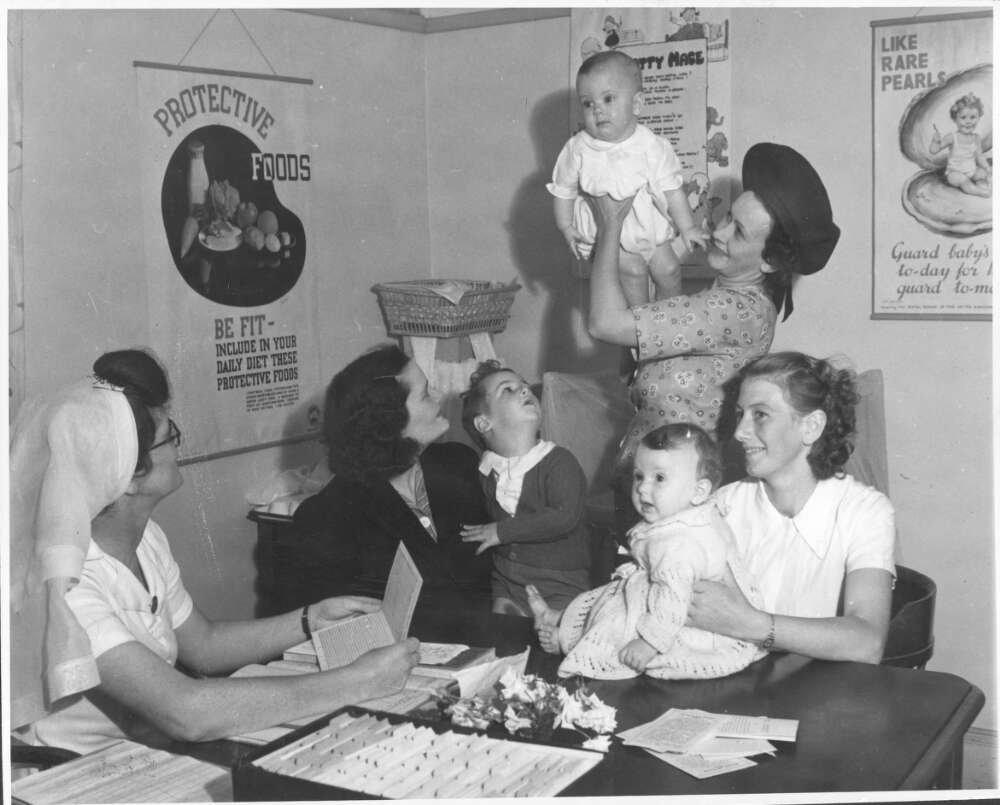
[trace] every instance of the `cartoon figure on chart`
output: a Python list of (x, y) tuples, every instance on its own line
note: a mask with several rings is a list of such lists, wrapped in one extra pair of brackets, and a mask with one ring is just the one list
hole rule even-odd
[(728, 139), (724, 133), (720, 131), (713, 134), (707, 141), (705, 146), (708, 162), (717, 164), (721, 167), (727, 167), (729, 163), (729, 157), (724, 153), (728, 146)]
[(681, 264), (671, 242), (679, 235), (686, 249), (706, 248), (708, 236), (695, 221), (687, 200), (681, 163), (668, 139), (659, 136), (637, 120), (643, 106), (642, 74), (638, 62), (619, 50), (607, 50), (586, 59), (577, 73), (576, 88), (583, 114), (584, 127), (567, 142), (560, 153), (547, 188), (553, 196), (554, 218), (575, 258), (587, 261), (595, 243), (596, 225), (586, 197), (609, 194), (618, 200), (636, 196), (622, 231), (619, 279), (630, 308), (650, 301), (650, 279), (658, 300), (681, 293)]
[(603, 31), (606, 36), (604, 44), (609, 48), (614, 48), (619, 44), (620, 40), (619, 32), (622, 24), (621, 18), (616, 18), (612, 15), (606, 15), (603, 25)]
[(712, 106), (708, 106), (706, 111), (707, 113), (707, 120), (706, 131), (710, 130), (712, 126), (722, 126), (724, 122), (724, 116), (719, 116), (718, 110)]
[(705, 24), (699, 21), (700, 12), (695, 7), (686, 7), (681, 10), (679, 20), (672, 12), (668, 12), (668, 19), (673, 24), (679, 26), (675, 33), (667, 37), (667, 41), (678, 41), (703, 38), (708, 38)]
[(982, 101), (974, 93), (967, 93), (954, 102), (949, 111), (951, 117), (957, 127), (955, 132), (942, 136), (935, 125), (929, 148), (930, 154), (936, 154), (943, 150), (949, 151), (944, 171), (945, 179), (951, 185), (960, 189), (967, 194), (987, 197), (991, 195), (991, 167), (982, 150), (982, 141), (976, 129), (984, 112)]

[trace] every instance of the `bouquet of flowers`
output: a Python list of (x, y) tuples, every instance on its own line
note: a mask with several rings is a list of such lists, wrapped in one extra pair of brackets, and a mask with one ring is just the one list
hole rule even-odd
[(454, 724), (485, 730), (491, 723), (503, 724), (509, 733), (535, 739), (548, 738), (556, 728), (573, 729), (587, 737), (582, 747), (607, 752), (612, 732), (616, 726), (616, 709), (605, 704), (593, 693), (589, 693), (584, 685), (579, 685), (572, 694), (563, 686), (549, 683), (537, 676), (526, 675), (509, 668), (495, 685), (492, 694), (446, 700), (445, 710)]

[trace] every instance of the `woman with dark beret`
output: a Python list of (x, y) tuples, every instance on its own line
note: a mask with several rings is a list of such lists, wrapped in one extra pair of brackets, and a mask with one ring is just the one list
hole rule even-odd
[(714, 435), (723, 401), (723, 384), (745, 365), (769, 351), (778, 314), (784, 310), (784, 319), (793, 312), (791, 287), (796, 275), (815, 273), (826, 264), (839, 237), (823, 182), (807, 160), (790, 147), (760, 142), (748, 150), (742, 166), (743, 192), (735, 199), (725, 220), (714, 228), (706, 262), (717, 274), (711, 287), (698, 293), (671, 297), (630, 309), (615, 274), (617, 262), (609, 247), (627, 213), (630, 200), (616, 201), (606, 196), (592, 199), (605, 251), (595, 249), (591, 289), (589, 328), (592, 337), (634, 349), (638, 365), (630, 384), (631, 398), (637, 412), (619, 449), (619, 469), (626, 470), (640, 438), (655, 427), (671, 422), (692, 422)]

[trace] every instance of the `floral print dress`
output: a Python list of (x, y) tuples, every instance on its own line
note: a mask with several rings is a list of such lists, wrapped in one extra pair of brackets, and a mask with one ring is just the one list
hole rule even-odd
[(630, 386), (630, 394), (637, 411), (619, 448), (618, 468), (627, 468), (643, 435), (661, 425), (672, 422), (688, 422), (700, 426), (713, 436), (723, 401), (723, 384), (749, 362), (768, 352), (773, 340), (777, 311), (762, 286), (733, 289), (715, 286), (692, 295), (680, 295), (633, 308), (636, 330), (638, 367)]

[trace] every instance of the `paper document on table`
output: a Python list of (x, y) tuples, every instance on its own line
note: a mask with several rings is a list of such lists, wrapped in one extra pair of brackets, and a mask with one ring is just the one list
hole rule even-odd
[(755, 738), (767, 740), (788, 741), (795, 742), (799, 720), (793, 719), (771, 718), (764, 716), (750, 716), (736, 715), (728, 717), (720, 726), (716, 733), (716, 737), (739, 738)]
[(11, 791), (13, 797), (33, 805), (72, 802), (112, 803), (232, 801), (233, 793), (229, 769), (204, 762), (188, 756), (175, 754), (129, 741), (120, 741), (98, 751), (15, 781)]
[(700, 755), (693, 755), (650, 752), (665, 762), (698, 779), (703, 779), (751, 767), (757, 765), (755, 762), (742, 757), (728, 758), (707, 758)]
[(425, 665), (434, 665), (447, 663), (464, 651), (468, 650), (469, 646), (462, 644), (421, 642), (419, 663)]
[(394, 643), (406, 637), (422, 584), (422, 579), (409, 553), (403, 544), (399, 543), (390, 573), (381, 609), (377, 612), (351, 617), (314, 632), (312, 636), (320, 669), (327, 670), (349, 664), (368, 651)]
[(726, 717), (698, 710), (672, 708), (655, 720), (618, 733), (626, 745), (635, 745), (661, 752), (691, 753), (699, 742), (714, 735), (722, 719)]
[(707, 757), (719, 758), (726, 757), (748, 757), (761, 754), (771, 754), (775, 753), (775, 748), (770, 742), (760, 739), (726, 738), (722, 737), (709, 737), (700, 742), (693, 747), (690, 753)]
[(453, 678), (459, 683), (460, 696), (465, 698), (473, 696), (492, 688), (509, 668), (519, 673), (524, 674), (530, 649), (526, 649), (521, 654), (504, 657), (469, 667), (455, 672)]
[(371, 710), (404, 715), (434, 698), (434, 694), (426, 690), (405, 688), (401, 691), (382, 697), (371, 699), (362, 702), (357, 706)]

